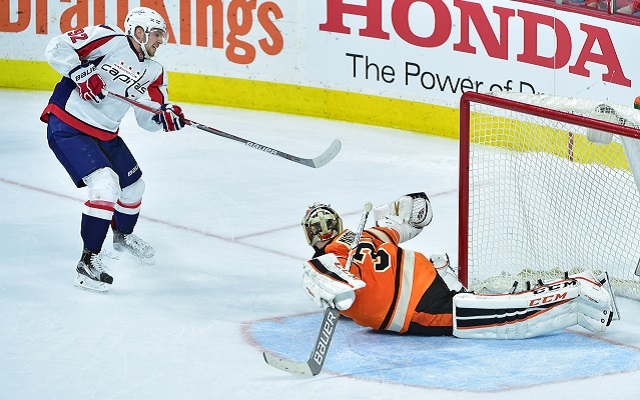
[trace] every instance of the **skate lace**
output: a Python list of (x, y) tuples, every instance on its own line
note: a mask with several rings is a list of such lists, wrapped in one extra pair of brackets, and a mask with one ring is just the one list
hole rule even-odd
[(149, 245), (141, 239), (135, 235), (133, 234), (127, 234), (129, 235), (124, 235), (124, 240), (126, 244), (130, 247), (138, 250), (142, 250), (148, 247), (149, 247)]
[(133, 252), (142, 256), (151, 257), (154, 255), (154, 251), (152, 247), (140, 238), (133, 234), (124, 235), (124, 242)]
[(92, 254), (90, 260), (91, 264), (90, 267), (94, 270), (100, 273), (106, 272), (107, 269), (105, 264), (104, 264), (102, 260), (103, 256), (102, 252), (96, 254)]

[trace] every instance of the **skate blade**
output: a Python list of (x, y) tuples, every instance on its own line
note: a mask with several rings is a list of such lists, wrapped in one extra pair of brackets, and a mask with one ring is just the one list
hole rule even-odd
[(73, 285), (81, 289), (97, 293), (104, 293), (108, 292), (108, 289), (104, 283), (93, 280), (82, 274), (78, 274)]
[[(138, 256), (126, 249), (116, 249), (114, 246), (114, 250), (125, 256), (125, 257), (130, 259), (134, 261), (143, 266), (151, 266), (155, 265), (155, 257), (151, 257), (147, 258)], [(117, 259), (119, 258), (117, 255), (116, 256), (111, 258)]]
[(117, 252), (113, 250), (112, 251), (104, 250), (100, 253), (104, 255), (104, 257), (114, 260), (119, 260), (119, 256)]
[(155, 258), (151, 257), (152, 258), (143, 258), (133, 257), (136, 258), (141, 265), (147, 266), (151, 266), (155, 265)]

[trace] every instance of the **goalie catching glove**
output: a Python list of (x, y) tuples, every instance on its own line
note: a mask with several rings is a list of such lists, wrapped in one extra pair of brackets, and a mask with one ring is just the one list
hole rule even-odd
[(343, 310), (349, 309), (355, 300), (355, 290), (366, 287), (366, 283), (345, 269), (339, 261), (335, 254), (329, 253), (307, 261), (303, 266), (304, 271), (302, 279), (302, 282), (306, 292), (317, 305), (322, 308), (331, 307)]
[(377, 207), (373, 210), (377, 226), (391, 228), (395, 229), (400, 235), (400, 242), (404, 242), (418, 235), (422, 230), (426, 226), (432, 221), (433, 215), (431, 205), (427, 195), (423, 192), (404, 195), (390, 204)]

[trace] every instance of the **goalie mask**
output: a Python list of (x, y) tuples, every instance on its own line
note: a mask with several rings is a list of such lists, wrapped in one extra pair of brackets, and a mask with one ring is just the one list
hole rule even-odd
[(307, 211), (301, 222), (306, 239), (310, 246), (315, 246), (317, 242), (329, 240), (338, 235), (343, 230), (342, 225), (342, 220), (335, 210), (328, 205), (320, 203), (314, 203)]
[[(146, 7), (138, 7), (130, 10), (124, 21), (125, 33), (139, 44), (140, 44), (146, 57), (151, 58), (145, 46), (148, 42), (150, 33), (157, 32), (161, 34), (162, 38), (162, 44), (166, 44), (168, 40), (168, 34), (166, 24), (163, 18), (158, 12)], [(144, 38), (140, 41), (135, 35), (135, 31), (137, 27), (141, 27), (145, 33)]]

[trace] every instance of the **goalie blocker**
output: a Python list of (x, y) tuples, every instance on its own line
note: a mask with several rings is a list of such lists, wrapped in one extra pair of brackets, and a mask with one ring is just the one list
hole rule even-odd
[(352, 274), (343, 266), (335, 255), (330, 253), (317, 257), (306, 262), (303, 266), (303, 286), (310, 297), (320, 308), (333, 307), (339, 310), (349, 309), (355, 300), (355, 290), (359, 289), (366, 286), (365, 282)]
[(563, 279), (543, 284), (528, 291), (512, 294), (487, 295), (468, 293), (462, 293), (454, 296), (454, 336), (462, 338), (487, 339), (519, 339), (535, 337), (557, 330), (577, 325), (595, 333), (603, 332), (610, 323), (613, 316), (613, 300), (610, 294), (590, 272), (583, 272)]

